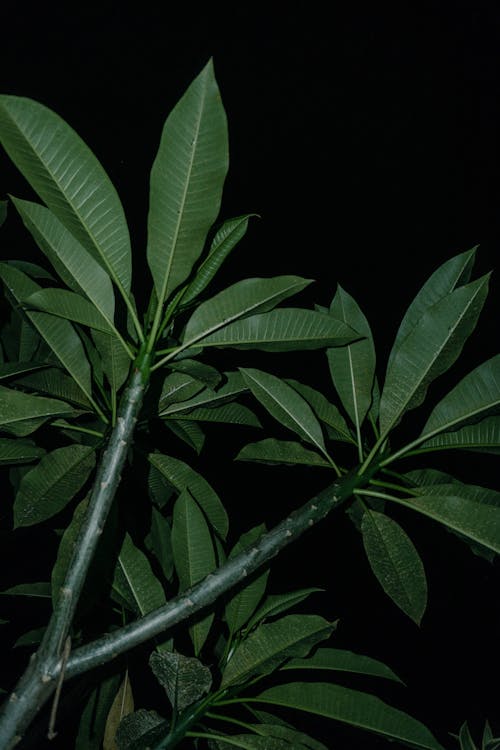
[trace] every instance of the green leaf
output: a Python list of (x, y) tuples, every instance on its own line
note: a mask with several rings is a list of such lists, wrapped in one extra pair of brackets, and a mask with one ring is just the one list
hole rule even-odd
[(241, 393), (245, 392), (247, 387), (240, 372), (228, 372), (224, 373), (225, 379), (225, 383), (215, 391), (210, 387), (205, 389), (187, 401), (170, 405), (161, 411), (160, 416), (168, 416), (172, 415), (177, 416), (187, 414), (196, 408), (212, 407), (227, 403), (232, 400)]
[(308, 402), (318, 419), (323, 422), (330, 428), (329, 433), (332, 439), (351, 443), (355, 443), (348, 426), (337, 407), (332, 404), (318, 391), (304, 384), (292, 379), (288, 379), (285, 381), (304, 398)]
[(51, 314), (109, 334), (111, 330), (106, 320), (93, 305), (83, 297), (73, 292), (64, 289), (48, 288), (34, 293), (25, 300), (24, 304), (29, 308), (34, 308)]
[(304, 656), (319, 642), (328, 638), (333, 630), (333, 625), (321, 617), (310, 615), (288, 615), (275, 622), (261, 625), (246, 638), (235, 650), (224, 671), (221, 684), (222, 687), (246, 682), (255, 675), (264, 675), (274, 671), (288, 658), (298, 656)]
[(425, 611), (427, 600), (427, 585), (423, 564), (410, 538), (396, 522), (384, 514), (366, 509), (363, 515), (361, 528), (365, 550), (372, 570), (385, 592), (405, 614), (419, 624)]
[(197, 270), (194, 278), (189, 285), (182, 297), (182, 306), (190, 302), (201, 294), (211, 281), (229, 254), (246, 233), (249, 218), (256, 214), (248, 214), (236, 218), (225, 221), (216, 234), (211, 244), (208, 255)]
[(0, 365), (0, 380), (16, 376), (21, 374), (38, 370), (42, 368), (46, 368), (47, 364), (43, 362), (33, 362), (30, 361), (26, 362), (5, 362)]
[(148, 456), (150, 462), (167, 480), (179, 493), (187, 489), (201, 507), (215, 530), (222, 538), (226, 537), (228, 529), (228, 519), (227, 514), (217, 494), (205, 479), (188, 465), (179, 459), (158, 453), (153, 453)]
[(7, 201), (0, 201), (0, 227), (2, 226), (5, 221), (7, 217)]
[(38, 372), (22, 377), (16, 381), (16, 385), (40, 393), (74, 404), (81, 408), (90, 411), (91, 407), (90, 403), (73, 380), (58, 368), (54, 367), (47, 368)]
[(452, 430), (469, 423), (477, 421), (500, 408), (500, 353), (483, 363), (465, 376), (437, 405), (431, 413), (419, 437), (419, 443), (424, 438), (429, 439), (440, 432)]
[(310, 284), (311, 280), (293, 276), (279, 276), (271, 278), (249, 278), (236, 283), (199, 305), (186, 324), (182, 339), (184, 346), (191, 346), (201, 341), (204, 346), (203, 339), (237, 320), (250, 316), (256, 313), (263, 313), (271, 310), (284, 299), (297, 293)]
[(306, 588), (294, 591), (276, 595), (271, 595), (267, 596), (260, 608), (255, 613), (248, 622), (247, 630), (252, 629), (257, 624), (269, 618), (275, 617), (300, 603), (313, 593), (320, 592), (324, 589), (316, 588)]
[(156, 747), (156, 743), (160, 742), (168, 734), (169, 724), (155, 711), (146, 711), (144, 708), (124, 717), (118, 729), (116, 739), (118, 750), (149, 750)]
[[(69, 373), (89, 400), (92, 401), (91, 390), (91, 378), (90, 367), (81, 341), (75, 329), (69, 321), (56, 317), (44, 312), (37, 312), (27, 310), (26, 314), (41, 336), (47, 343), (63, 366)], [(21, 304), (32, 294), (41, 289), (38, 285), (21, 272), (4, 263), (0, 263), (0, 276), (16, 301)]]
[(432, 494), (432, 487), (427, 494), (416, 498), (399, 498), (392, 496), (388, 499), (429, 517), (435, 520), (466, 537), (500, 554), (500, 508), (479, 503), (454, 494), (444, 496)]
[(4, 590), (0, 592), (1, 595), (18, 596), (23, 596), (39, 598), (46, 598), (50, 599), (51, 595), (51, 585), (47, 582), (38, 582), (32, 583), (19, 584)]
[(476, 281), (452, 291), (425, 312), (397, 349), (387, 373), (380, 404), (380, 431), (384, 436), (399, 422), (404, 413), (422, 403), (430, 383), (449, 368), (457, 359), (467, 338), (473, 331), (487, 295), (489, 274)]
[(308, 750), (303, 744), (296, 744), (292, 745), (287, 741), (279, 738), (266, 736), (257, 736), (253, 734), (240, 734), (236, 735), (220, 735), (217, 740), (210, 740), (209, 746), (210, 750), (233, 750), (233, 748), (239, 748), (243, 750), (290, 750), (291, 747), (294, 750)]
[(116, 674), (105, 678), (95, 686), (86, 702), (82, 712), (78, 728), (78, 732), (75, 743), (75, 750), (102, 750), (102, 744), (107, 718), (120, 684), (120, 675)]
[(9, 265), (13, 266), (23, 272), (27, 275), (34, 279), (44, 279), (52, 282), (56, 282), (54, 276), (44, 268), (35, 263), (27, 261), (15, 259), (9, 259)]
[[(172, 530), (172, 547), (175, 567), (179, 578), (180, 591), (186, 590), (202, 579), (216, 568), (216, 560), (214, 548), (209, 528), (202, 512), (186, 488), (181, 493), (174, 506)], [(189, 629), (195, 652), (198, 655), (208, 635), (213, 619), (213, 613), (194, 623)]]
[(285, 426), (297, 433), (301, 438), (314, 445), (325, 455), (327, 454), (321, 427), (309, 405), (294, 389), (275, 376), (256, 369), (240, 368), (244, 379), (253, 394), (269, 412), (272, 416)]
[(173, 573), (173, 557), (171, 539), (171, 528), (169, 522), (155, 506), (151, 507), (151, 524), (150, 531), (145, 541), (147, 546), (153, 553), (158, 561), (166, 579), (170, 580)]
[(111, 281), (106, 271), (64, 226), (51, 211), (40, 205), (14, 198), (13, 201), (25, 224), (39, 246), (45, 254), (64, 283), (75, 293), (85, 295), (107, 323), (106, 330), (113, 328), (115, 305), (114, 293)]
[(308, 712), (346, 723), (355, 727), (379, 734), (415, 747), (431, 750), (445, 750), (423, 724), (398, 709), (388, 705), (377, 697), (352, 689), (329, 683), (292, 683), (271, 687), (252, 700)]
[(35, 467), (25, 474), (22, 480), (14, 502), (14, 522), (15, 528), (37, 524), (51, 517), (61, 511), (79, 491), (87, 480), (95, 465), (95, 453), (91, 447), (80, 445), (71, 445), (56, 449), (45, 455)]
[(372, 334), (367, 320), (355, 300), (338, 285), (336, 294), (330, 306), (330, 313), (335, 318), (343, 321), (361, 334), (364, 338), (345, 347), (326, 350), (331, 376), (344, 408), (358, 431), (368, 412), (372, 401), (372, 392), (375, 373), (376, 357)]
[(203, 383), (190, 375), (179, 372), (172, 372), (164, 380), (158, 406), (158, 410), (161, 415), (167, 409), (170, 404), (184, 402), (190, 399), (205, 387)]
[(164, 420), (166, 427), (172, 431), (176, 436), (190, 447), (199, 455), (203, 447), (205, 440), (205, 435), (197, 423), (185, 420), (175, 419)]
[[(265, 592), (269, 573), (268, 569), (262, 574), (254, 578), (246, 585), (244, 585), (238, 589), (237, 593), (228, 600), (225, 607), (225, 619), (228, 625), (230, 633), (233, 634), (240, 630), (254, 613)], [(266, 530), (265, 524), (261, 524), (243, 534), (231, 551), (229, 559), (233, 558), (248, 547), (255, 543)]]
[(129, 235), (122, 206), (113, 185), (96, 158), (76, 133), (56, 114), (41, 104), (30, 99), (3, 95), (0, 99), (0, 139), (13, 162), (52, 212), (101, 265), (125, 293), (129, 294), (131, 278), (131, 256)]
[(258, 462), (268, 464), (303, 465), (323, 467), (331, 469), (331, 464), (315, 452), (307, 449), (299, 443), (294, 441), (285, 441), (268, 438), (257, 442), (248, 444), (241, 449), (235, 458), (237, 460)]
[(69, 416), (73, 413), (74, 409), (61, 401), (32, 395), (0, 386), (0, 428), (17, 436), (24, 436), (35, 430), (39, 425), (38, 419), (44, 420), (50, 417), (56, 416)]
[(265, 351), (279, 351), (310, 350), (344, 345), (358, 338), (358, 335), (343, 323), (323, 314), (311, 310), (296, 308), (278, 308), (269, 312), (252, 315), (228, 324), (202, 339), (201, 343), (204, 348), (211, 346), (245, 349), (259, 349)]
[(454, 449), (476, 451), (493, 454), (500, 454), (500, 416), (493, 416), (484, 418), (480, 423), (468, 424), (457, 430), (439, 433), (432, 438), (422, 443), (414, 453), (433, 452), (431, 451)]
[(278, 719), (273, 720), (277, 723), (267, 724), (263, 723), (252, 725), (253, 731), (266, 738), (283, 740), (287, 743), (283, 747), (289, 750), (328, 750), (324, 744), (290, 726), (282, 724), (278, 724)]
[(173, 709), (176, 712), (180, 712), (200, 699), (210, 690), (212, 683), (212, 676), (210, 670), (197, 659), (192, 657), (187, 657), (179, 653), (165, 652), (161, 654), (153, 652), (150, 657), (149, 664), (156, 678), (165, 689)]
[(327, 648), (318, 648), (313, 655), (304, 659), (296, 658), (286, 662), (280, 670), (300, 669), (329, 670), (362, 674), (402, 682), (398, 676), (388, 667), (378, 660), (343, 649)]
[[(84, 498), (76, 507), (71, 520), (64, 532), (59, 543), (56, 560), (51, 573), (51, 594), (54, 607), (59, 596), (60, 589), (63, 585), (68, 571), (78, 536), (88, 505), (88, 498)], [(80, 603), (85, 600), (81, 597)]]
[(200, 381), (210, 388), (214, 388), (221, 382), (221, 375), (216, 368), (200, 361), (187, 358), (173, 362), (169, 365), (172, 370), (187, 374), (193, 378)]
[(459, 731), (459, 736), (460, 750), (478, 750), (474, 743), (467, 724), (468, 723), (464, 722)]
[(133, 712), (134, 706), (134, 701), (128, 672), (127, 671), (115, 696), (107, 717), (106, 722), (103, 741), (103, 750), (116, 750), (117, 746), (115, 740), (118, 728), (123, 718)]
[(41, 642), (46, 629), (45, 627), (42, 627), (29, 630), (23, 634), (16, 640), (14, 644), (14, 648), (27, 646), (31, 647), (37, 645)]
[(211, 60), (197, 77), (168, 116), (164, 126), (159, 148), (151, 173), (151, 181), (147, 255), (160, 308), (172, 291), (188, 277), (203, 248), (206, 236), (219, 211), (223, 185), (228, 165), (227, 123)]
[(459, 286), (468, 283), (471, 273), (475, 258), (477, 246), (470, 250), (455, 256), (443, 263), (430, 277), (419, 291), (407, 310), (399, 327), (389, 358), (388, 366), (392, 365), (392, 360), (404, 339), (416, 326), (424, 314), (434, 305)]
[(128, 532), (124, 538), (120, 551), (115, 572), (115, 579), (118, 579), (118, 585), (127, 591), (126, 597), (127, 601), (133, 602), (133, 607), (136, 613), (143, 616), (149, 612), (162, 606), (166, 603), (165, 594), (161, 584), (154, 574), (148, 559), (145, 555), (133, 542)]
[[(206, 408), (195, 408), (186, 413), (182, 413), (178, 414), (177, 420), (186, 423), (187, 421), (200, 422), (208, 422), (234, 424), (250, 426), (259, 428), (262, 426), (259, 420), (253, 412), (248, 408), (242, 405), (235, 403), (228, 403), (221, 406), (214, 406)], [(171, 419), (167, 414), (165, 420)]]
[(4, 438), (0, 438), (0, 465), (9, 464), (18, 464), (29, 463), (44, 455), (45, 451), (30, 441), (24, 440)]
[(94, 330), (92, 333), (92, 338), (101, 357), (103, 370), (114, 392), (117, 393), (127, 379), (130, 368), (131, 361), (127, 353), (123, 348), (120, 342), (115, 336)]

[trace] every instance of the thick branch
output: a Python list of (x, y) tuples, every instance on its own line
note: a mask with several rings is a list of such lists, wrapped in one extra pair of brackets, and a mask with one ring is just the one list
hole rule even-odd
[(111, 433), (107, 448), (100, 461), (87, 511), (83, 521), (64, 583), (40, 647), (10, 697), (3, 706), (0, 716), (0, 747), (5, 750), (14, 746), (39, 710), (55, 689), (55, 678), (60, 669), (63, 648), (88, 571), (120, 481), (120, 476), (132, 439), (137, 416), (140, 410), (148, 377), (147, 366), (134, 369), (128, 386), (123, 395), (116, 425)]

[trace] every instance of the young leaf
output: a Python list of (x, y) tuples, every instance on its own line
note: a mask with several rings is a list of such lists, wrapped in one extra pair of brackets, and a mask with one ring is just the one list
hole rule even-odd
[(212, 346), (245, 349), (259, 349), (265, 351), (277, 351), (310, 350), (344, 345), (360, 337), (355, 332), (343, 323), (323, 314), (311, 310), (296, 308), (278, 308), (269, 312), (252, 315), (228, 324), (203, 338), (200, 343), (204, 348)]
[(256, 314), (270, 311), (283, 300), (297, 293), (310, 284), (311, 280), (293, 276), (280, 276), (271, 278), (250, 278), (236, 283), (225, 289), (198, 306), (187, 323), (183, 335), (183, 346), (191, 346), (223, 328), (237, 320)]
[[(262, 574), (254, 579), (250, 582), (239, 589), (236, 594), (229, 599), (225, 607), (225, 619), (228, 625), (230, 633), (233, 634), (240, 630), (254, 613), (265, 592), (269, 571), (269, 569)], [(231, 551), (229, 558), (230, 559), (257, 541), (260, 536), (267, 530), (264, 524), (260, 525), (243, 534)]]
[(209, 284), (228, 255), (243, 237), (247, 231), (248, 219), (255, 214), (249, 214), (225, 221), (216, 234), (212, 242), (208, 255), (197, 270), (194, 278), (189, 285), (182, 297), (182, 305), (185, 305), (200, 295)]
[(429, 384), (437, 377), (446, 371), (457, 359), (467, 338), (473, 331), (487, 295), (489, 274), (476, 281), (455, 290), (447, 295), (426, 311), (415, 326), (401, 343), (387, 371), (380, 404), (380, 431), (384, 436), (399, 422), (405, 412), (421, 404), (425, 397)]
[(80, 295), (64, 289), (47, 288), (30, 295), (24, 302), (27, 308), (34, 308), (51, 314), (109, 334), (111, 329), (107, 321), (93, 305)]
[(427, 586), (424, 568), (420, 558), (412, 542), (400, 526), (386, 515), (367, 509), (363, 515), (361, 528), (365, 550), (373, 572), (386, 593), (400, 609), (418, 624), (420, 624), (427, 602)]
[(338, 284), (337, 292), (330, 306), (330, 314), (335, 318), (343, 321), (361, 334), (363, 338), (345, 347), (326, 350), (331, 376), (344, 408), (355, 426), (358, 433), (371, 404), (376, 361), (374, 344), (369, 324), (355, 300)]
[[(27, 310), (26, 315), (52, 350), (62, 365), (69, 373), (89, 400), (92, 401), (90, 367), (81, 341), (75, 329), (69, 321), (55, 317), (47, 313)], [(40, 289), (38, 285), (21, 272), (5, 263), (0, 263), (0, 276), (17, 303), (23, 304), (25, 299)]]
[(49, 208), (64, 225), (105, 269), (125, 294), (129, 294), (131, 278), (131, 263), (130, 240), (122, 206), (115, 189), (97, 159), (76, 133), (56, 114), (41, 104), (29, 99), (12, 96), (1, 96), (0, 101), (0, 139), (13, 162)]
[(210, 670), (200, 662), (197, 658), (187, 657), (179, 653), (171, 652), (158, 653), (154, 652), (150, 655), (149, 664), (155, 676), (165, 690), (175, 713), (180, 712), (200, 699), (210, 690), (212, 683), (212, 676)]
[[(175, 567), (179, 578), (180, 591), (186, 590), (203, 578), (216, 567), (215, 553), (210, 531), (203, 514), (186, 488), (181, 493), (174, 506), (172, 530), (172, 547)], [(190, 627), (190, 632), (194, 647), (195, 655), (198, 655), (208, 635), (213, 619), (213, 614), (210, 614)]]
[(299, 443), (294, 441), (285, 441), (269, 438), (257, 442), (248, 444), (242, 448), (235, 458), (235, 460), (258, 462), (268, 464), (303, 465), (323, 467), (331, 469), (331, 464), (317, 453), (306, 448)]
[(289, 660), (282, 666), (280, 670), (301, 670), (305, 669), (324, 670), (329, 670), (361, 674), (402, 682), (398, 676), (388, 667), (378, 660), (346, 650), (331, 648), (319, 648), (309, 657), (303, 659), (297, 658)]
[(500, 555), (500, 508), (492, 505), (487, 505), (461, 497), (457, 494), (441, 495), (432, 494), (432, 486), (427, 494), (413, 498), (399, 498), (391, 495), (390, 500), (436, 520), (449, 528), (495, 552)]
[(79, 491), (87, 480), (95, 465), (95, 453), (91, 447), (80, 445), (70, 445), (55, 450), (45, 455), (35, 467), (25, 474), (22, 480), (14, 502), (14, 522), (15, 528), (37, 524), (51, 517), (61, 511)]
[(304, 656), (319, 642), (328, 638), (333, 630), (333, 625), (321, 617), (310, 615), (289, 615), (272, 623), (261, 625), (246, 638), (233, 653), (224, 671), (221, 686), (240, 684), (248, 681), (252, 676), (268, 674), (276, 669), (289, 657)]
[(275, 376), (256, 369), (242, 368), (241, 371), (245, 381), (253, 394), (269, 412), (275, 418), (281, 423), (298, 434), (301, 438), (314, 445), (326, 456), (326, 449), (320, 425), (308, 404), (294, 389)]
[(147, 255), (160, 308), (173, 290), (188, 277), (195, 262), (202, 251), (206, 236), (219, 211), (223, 186), (228, 164), (227, 123), (210, 60), (169, 115), (164, 125), (159, 148), (151, 173), (151, 181)]
[(458, 286), (468, 283), (474, 262), (477, 246), (447, 260), (436, 270), (432, 274), (419, 291), (407, 310), (400, 325), (389, 357), (388, 368), (401, 344), (409, 333), (413, 330), (425, 312), (451, 292)]
[(329, 683), (293, 683), (271, 687), (264, 691), (252, 701), (277, 705), (296, 710), (309, 712), (345, 723), (361, 729), (367, 730), (410, 745), (427, 750), (444, 750), (443, 746), (439, 743), (425, 726), (405, 713), (385, 703), (377, 697), (352, 689)]
[(104, 734), (103, 743), (103, 750), (116, 750), (117, 746), (115, 741), (117, 732), (119, 725), (124, 717), (131, 714), (134, 709), (134, 701), (129, 676), (127, 671), (116, 694), (107, 717)]
[(187, 489), (203, 510), (214, 529), (222, 538), (226, 537), (228, 529), (228, 521), (227, 514), (218, 496), (208, 482), (188, 465), (179, 459), (157, 453), (153, 453), (148, 456), (150, 462), (167, 480), (180, 493)]
[(139, 614), (143, 615), (166, 604), (165, 594), (162, 586), (156, 577), (146, 556), (133, 542), (128, 532), (124, 538), (118, 558), (115, 575), (121, 587), (125, 588), (127, 592), (126, 599), (133, 602), (135, 611)]
[(9, 464), (18, 464), (29, 463), (44, 455), (45, 451), (30, 441), (24, 440), (4, 438), (0, 438), (0, 465)]

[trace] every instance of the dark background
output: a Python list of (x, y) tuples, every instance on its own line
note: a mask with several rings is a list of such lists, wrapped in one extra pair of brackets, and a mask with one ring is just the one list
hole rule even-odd
[[(38, 99), (65, 118), (93, 149), (117, 187), (126, 209), (134, 245), (139, 297), (146, 282), (144, 257), (148, 177), (165, 117), (211, 55), (229, 120), (231, 163), (222, 209), (223, 218), (256, 211), (246, 238), (221, 271), (220, 285), (249, 276), (295, 273), (318, 281), (298, 302), (329, 304), (338, 281), (359, 301), (371, 323), (378, 349), (379, 375), (404, 309), (430, 273), (448, 257), (479, 243), (477, 273), (494, 269), (490, 293), (479, 327), (447, 384), (498, 351), (497, 323), (499, 311), (498, 251), (500, 238), (499, 185), (500, 8), (495, 1), (388, 5), (332, 7), (329, 15), (310, 4), (232, 7), (225, 15), (218, 8), (189, 6), (173, 14), (166, 3), (126, 5), (102, 1), (98, 7), (71, 11), (49, 4), (5, 4), (2, 27), (2, 91)], [(396, 515), (411, 533), (429, 572), (429, 609), (419, 630), (386, 600), (369, 573), (358, 534), (344, 517), (329, 520), (283, 555), (272, 580), (275, 588), (319, 585), (329, 590), (310, 603), (331, 619), (340, 617), (336, 644), (386, 660), (409, 685), (406, 692), (384, 687), (386, 696), (429, 724), (442, 740), (468, 718), (477, 734), (487, 716), (499, 733), (498, 658), (498, 569), (477, 558), (444, 530), (402, 514)], [(323, 485), (321, 473), (240, 466), (235, 472), (230, 464), (238, 447), (255, 436), (236, 431), (228, 436), (216, 430), (200, 464), (228, 504), (234, 527), (242, 529), (264, 516), (269, 525)], [(257, 357), (258, 365), (321, 388), (333, 399), (324, 356), (315, 354)], [(462, 479), (499, 488), (497, 459), (457, 456), (442, 465)], [(12, 215), (5, 230), (2, 256), (37, 256)], [(0, 192), (30, 196), (25, 183), (2, 156)], [(347, 732), (338, 747), (382, 747), (368, 736)], [(237, 365), (257, 361), (247, 353), (230, 361)]]

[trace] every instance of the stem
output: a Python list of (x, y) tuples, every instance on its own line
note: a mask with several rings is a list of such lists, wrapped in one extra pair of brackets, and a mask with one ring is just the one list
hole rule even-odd
[(120, 476), (132, 438), (137, 418), (149, 378), (149, 359), (141, 352), (138, 357), (127, 388), (123, 395), (116, 425), (110, 435), (107, 449), (101, 457), (87, 511), (78, 536), (66, 577), (44, 636), (39, 648), (9, 699), (4, 705), (0, 717), (0, 747), (5, 750), (17, 743), (33, 718), (55, 689), (57, 677), (61, 670), (64, 644), (67, 638), (86, 576), (120, 481)]
[[(342, 504), (350, 497), (357, 486), (363, 486), (368, 480), (351, 473), (344, 476), (318, 494), (264, 535), (253, 545), (228, 561), (190, 589), (186, 590), (162, 607), (147, 614), (142, 618), (73, 651), (68, 661), (66, 673), (70, 678), (106, 663), (133, 648), (158, 635), (166, 636), (166, 631), (191, 617), (202, 609), (211, 605), (222, 595), (266, 563), (292, 542)], [(57, 675), (58, 665), (56, 665), (54, 676)]]

